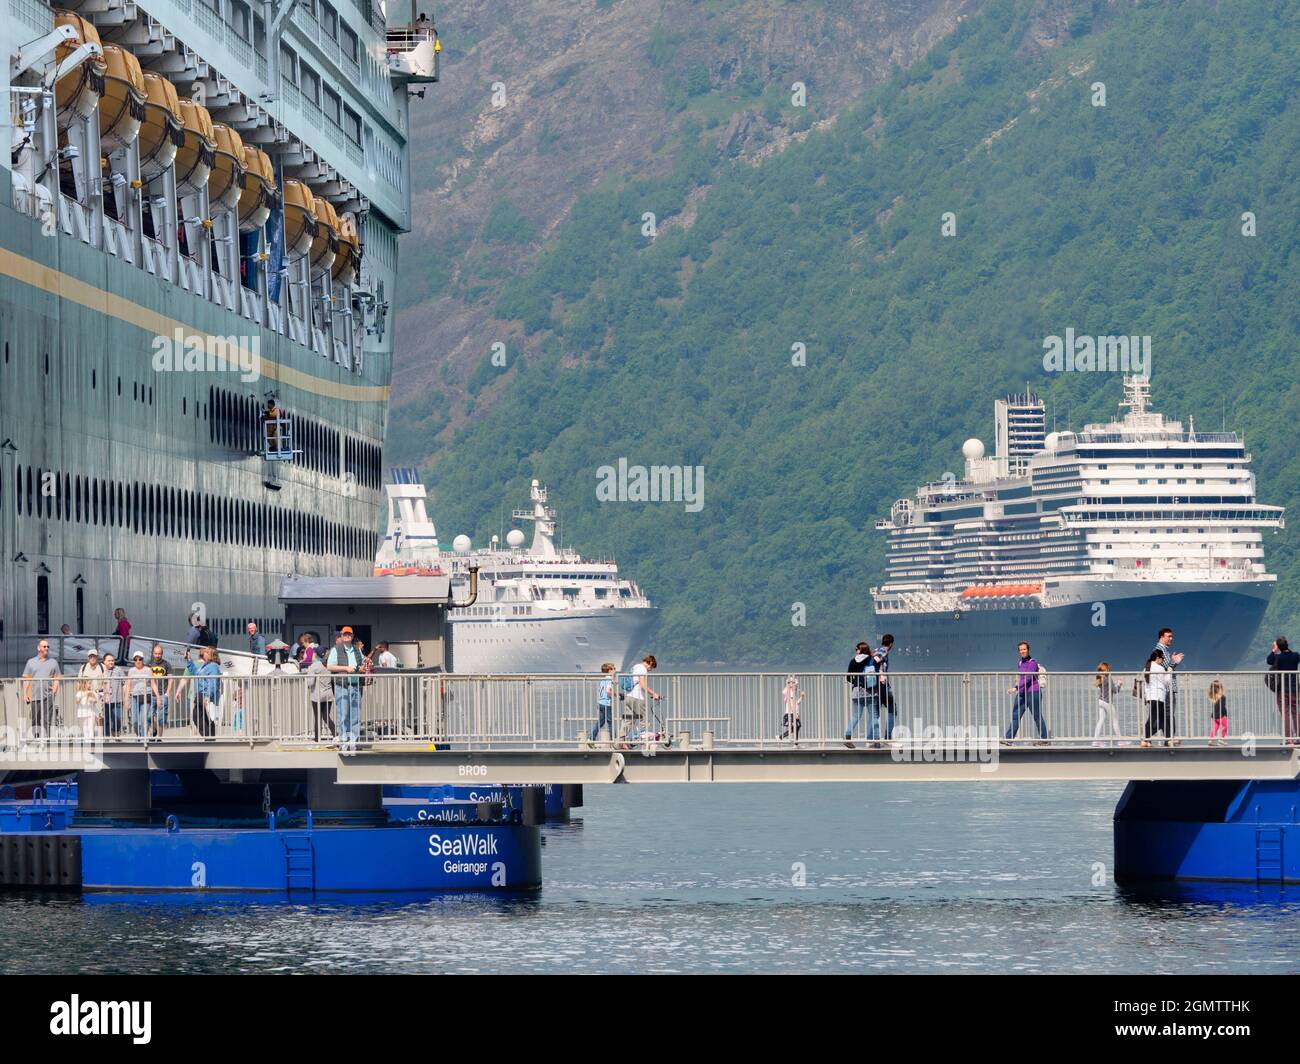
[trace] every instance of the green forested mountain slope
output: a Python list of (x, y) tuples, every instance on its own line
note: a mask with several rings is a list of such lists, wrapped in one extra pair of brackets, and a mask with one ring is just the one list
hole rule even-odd
[[(1155, 407), (1210, 429), (1225, 421), (1245, 434), (1263, 500), (1296, 508), (1300, 289), (1300, 83), (1300, 11), (1295, 3), (1079, 5), (1067, 41), (1045, 53), (1029, 46), (1037, 4), (990, 2), (920, 61), (802, 142), (756, 165), (738, 162), (699, 194), (707, 149), (690, 124), (670, 177), (605, 186), (579, 202), (534, 268), (504, 289), (495, 316), (520, 320), (544, 354), (512, 361), (495, 402), (424, 463), (444, 539), (465, 530), (482, 542), (534, 475), (549, 483), (569, 540), (591, 555), (611, 551), (664, 609), (655, 651), (670, 666), (702, 661), (812, 665), (839, 662), (849, 641), (872, 626), (866, 588), (880, 578), (884, 546), (871, 523), (919, 481), (961, 472), (959, 443), (972, 434), (992, 442), (992, 400), (1027, 383), (1047, 395), (1058, 428), (1111, 416), (1120, 393), (1116, 374), (1045, 374), (1042, 338), (1060, 333), (1151, 335)], [(680, 504), (597, 501), (597, 467), (628, 462), (705, 467), (704, 507), (692, 514)], [(1265, 629), (1300, 631), (1300, 562), (1293, 528), (1266, 540), (1269, 566), (1283, 576)], [(641, 235), (645, 211), (657, 215), (657, 238)], [(1245, 211), (1255, 213), (1258, 236), (1241, 235)], [(940, 234), (944, 212), (956, 215), (956, 236)], [(806, 344), (806, 366), (790, 364), (795, 343)], [(793, 603), (805, 604), (806, 626), (791, 624)], [(1094, 82), (1105, 83), (1105, 107), (1093, 106)]]

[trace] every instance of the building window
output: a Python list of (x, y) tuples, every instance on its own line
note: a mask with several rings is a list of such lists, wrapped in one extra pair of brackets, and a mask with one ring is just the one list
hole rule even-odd
[(338, 40), (338, 17), (335, 9), (328, 3), (323, 2), (320, 6), (321, 15), (319, 20), (326, 35), (333, 40)]

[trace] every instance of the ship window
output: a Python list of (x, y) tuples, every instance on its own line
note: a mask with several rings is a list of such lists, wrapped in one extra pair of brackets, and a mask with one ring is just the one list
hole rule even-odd
[(250, 41), (250, 23), (248, 6), (240, 0), (232, 0), (230, 16), (230, 24), (243, 41)]
[(293, 50), (281, 43), (279, 47), (280, 71), (282, 79), (295, 86), (298, 82), (297, 71), (297, 57)]
[(49, 631), (49, 583), (48, 576), (42, 574), (37, 576), (37, 634), (42, 635), (47, 635)]
[(323, 98), (322, 107), (327, 117), (336, 125), (341, 125), (341, 99), (339, 95), (326, 86), (323, 90)]
[(118, 397), (122, 395), (122, 384), (120, 376), (117, 379), (117, 387), (116, 389)]
[(343, 125), (346, 136), (355, 144), (360, 145), (361, 141), (361, 118), (351, 109), (344, 107), (344, 121)]
[(319, 106), (320, 79), (313, 69), (303, 63), (300, 68), (301, 90), (303, 97), (315, 105)]
[(95, 389), (97, 386), (97, 371), (92, 369), (92, 389)]

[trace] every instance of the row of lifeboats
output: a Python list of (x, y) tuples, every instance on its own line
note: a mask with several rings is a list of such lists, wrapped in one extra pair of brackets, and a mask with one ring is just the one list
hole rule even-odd
[(1041, 584), (1006, 584), (1004, 585), (977, 585), (966, 588), (961, 594), (961, 598), (968, 599), (995, 597), (1022, 597), (1040, 594), (1042, 590)]
[[(271, 161), (263, 150), (243, 143), (235, 129), (213, 120), (207, 109), (195, 100), (180, 98), (170, 80), (142, 69), (134, 54), (113, 44), (103, 44), (94, 25), (76, 13), (59, 10), (54, 17), (57, 26), (73, 26), (77, 39), (60, 44), (55, 57), (60, 62), (87, 41), (100, 45), (103, 54), (63, 76), (54, 87), (59, 131), (98, 113), (101, 149), (105, 156), (138, 142), (142, 179), (151, 180), (173, 167), (178, 195), (194, 194), (206, 187), (212, 208), (237, 211), (240, 232), (253, 232), (265, 224), (280, 195)], [(285, 179), (283, 193), (287, 255), (309, 255), (313, 278), (328, 271), (335, 282), (354, 284), (361, 257), (360, 237), (351, 214), (339, 215), (326, 199), (314, 197), (308, 187), (295, 179)]]
[(446, 576), (445, 572), (437, 566), (430, 567), (414, 566), (380, 566), (373, 569), (373, 576)]

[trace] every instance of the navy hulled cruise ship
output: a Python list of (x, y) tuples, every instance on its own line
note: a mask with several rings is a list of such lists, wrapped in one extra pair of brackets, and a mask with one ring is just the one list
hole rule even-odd
[(369, 0), (74, 0), (65, 9), (37, 0), (9, 0), (0, 29), (11, 142), (0, 169), (0, 638), (28, 653), (33, 633), (113, 631), (115, 608), (123, 608), (138, 632), (180, 637), (192, 612), (203, 612), (216, 635), (238, 633), (249, 620), (278, 630), (280, 581), (288, 575), (366, 575), (374, 555), (393, 338), (389, 307), (397, 276), (397, 236), (410, 227), (408, 104), (411, 83), (436, 81), (440, 45), (429, 21)]
[(1162, 626), (1171, 626), (1189, 669), (1217, 669), (1240, 665), (1265, 611), (1276, 579), (1263, 565), (1262, 530), (1283, 528), (1283, 508), (1257, 503), (1249, 453), (1235, 432), (1200, 432), (1150, 410), (1150, 381), (1143, 376), (1124, 377), (1123, 418), (1106, 424), (1089, 424), (1079, 432), (1046, 432), (1044, 403), (1030, 391), (996, 403), (996, 453), (989, 458), (978, 438), (964, 443), (965, 476), (922, 485), (912, 499), (899, 499), (877, 527), (889, 535), (888, 580), (871, 591), (878, 626), (896, 635), (895, 668), (914, 670), (972, 670), (1004, 668), (1015, 659), (1017, 641), (1028, 640), (1036, 658), (1052, 671), (1092, 670), (1102, 659), (1128, 668), (1140, 664)]

